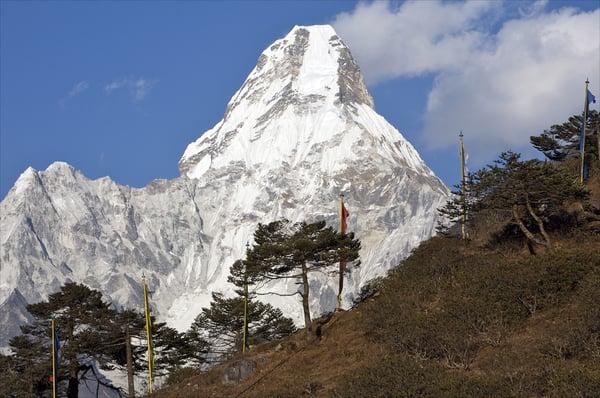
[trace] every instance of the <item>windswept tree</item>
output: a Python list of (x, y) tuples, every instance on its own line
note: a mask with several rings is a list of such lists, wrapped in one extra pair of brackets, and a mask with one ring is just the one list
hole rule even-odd
[(475, 173), (471, 189), (476, 200), (474, 207), (474, 211), (490, 210), (510, 215), (512, 221), (530, 242), (548, 247), (552, 247), (552, 241), (546, 229), (546, 224), (550, 217), (562, 212), (566, 202), (574, 200), (582, 200), (586, 198), (587, 193), (566, 170), (558, 165), (537, 160), (522, 161), (519, 154), (511, 152), (503, 152), (497, 161)]
[(304, 316), (306, 331), (309, 336), (312, 329), (311, 315), (309, 306), (310, 290), (309, 277), (312, 273), (319, 272), (335, 275), (339, 273), (339, 269), (336, 265), (342, 258), (349, 264), (345, 272), (349, 272), (352, 266), (358, 266), (359, 260), (360, 241), (354, 238), (354, 233), (341, 234), (331, 227), (326, 226), (324, 221), (309, 223), (304, 222), (292, 223), (287, 220), (280, 220), (267, 224), (259, 224), (254, 236), (255, 245), (248, 253), (246, 261), (246, 269), (249, 276), (253, 281), (269, 282), (275, 280), (289, 279), (295, 281), (299, 285), (299, 289), (290, 295), (300, 295)]
[[(561, 161), (573, 157), (580, 157), (580, 151), (579, 146), (582, 121), (582, 115), (574, 115), (569, 118), (567, 122), (551, 126), (548, 130), (544, 130), (542, 134), (535, 136), (531, 136), (530, 140), (533, 146), (540, 151), (549, 159), (555, 161)], [(588, 118), (586, 126), (586, 159), (598, 159), (598, 153), (600, 142), (600, 114), (595, 110), (590, 110), (588, 114)]]

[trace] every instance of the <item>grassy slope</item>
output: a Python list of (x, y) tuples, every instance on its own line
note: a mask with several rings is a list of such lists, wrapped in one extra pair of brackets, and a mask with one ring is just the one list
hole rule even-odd
[(321, 341), (307, 343), (301, 332), (284, 341), (276, 350), (277, 343), (258, 347), (245, 356), (258, 364), (257, 371), (238, 386), (224, 386), (221, 382), (223, 369), (239, 357), (204, 374), (194, 376), (157, 394), (161, 397), (296, 397), (301, 396), (362, 397), (468, 397), (499, 396), (600, 397), (600, 238), (589, 233), (558, 240), (556, 250), (534, 256), (522, 252), (505, 255), (490, 250), (467, 246), (453, 238), (434, 238), (424, 243), (397, 269), (381, 283), (379, 295), (363, 303), (355, 310), (337, 314), (325, 327)]

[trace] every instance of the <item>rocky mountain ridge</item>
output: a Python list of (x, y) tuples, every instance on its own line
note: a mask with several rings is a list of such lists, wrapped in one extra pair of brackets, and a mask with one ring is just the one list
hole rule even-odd
[[(16, 332), (16, 323), (28, 321), (24, 303), (41, 300), (68, 280), (82, 282), (105, 293), (117, 306), (141, 306), (140, 277), (145, 274), (153, 291), (152, 300), (159, 317), (180, 329), (186, 329), (202, 307), (208, 305), (212, 291), (231, 292), (232, 286), (227, 283), (228, 269), (235, 259), (243, 257), (246, 242), (250, 241), (257, 223), (286, 218), (293, 221), (322, 219), (337, 226), (338, 195), (344, 193), (350, 214), (349, 227), (362, 240), (361, 266), (347, 278), (345, 299), (346, 305), (366, 282), (398, 264), (418, 243), (434, 234), (438, 207), (448, 199), (448, 190), (421, 159), (410, 143), (376, 111), (357, 65), (350, 52), (330, 26), (297, 27), (262, 53), (255, 68), (229, 103), (223, 119), (188, 146), (179, 163), (182, 176), (171, 180), (157, 180), (140, 189), (120, 185), (106, 177), (92, 181), (66, 163), (55, 162), (42, 172), (27, 168), (0, 204), (0, 318), (15, 326), (3, 330), (2, 342)], [(311, 280), (312, 310), (318, 314), (335, 307), (336, 280), (319, 275)], [(302, 310), (294, 297), (261, 296), (298, 321)], [(291, 292), (298, 287), (281, 283), (266, 289)]]

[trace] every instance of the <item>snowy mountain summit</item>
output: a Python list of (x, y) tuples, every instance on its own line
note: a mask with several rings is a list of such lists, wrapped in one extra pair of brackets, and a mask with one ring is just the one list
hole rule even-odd
[[(242, 256), (257, 224), (284, 218), (294, 221), (323, 219), (337, 227), (339, 193), (343, 193), (350, 213), (349, 228), (362, 240), (361, 265), (347, 279), (344, 298), (347, 305), (366, 282), (394, 267), (421, 241), (434, 234), (438, 209), (450, 194), (403, 136), (377, 113), (354, 58), (331, 26), (294, 27), (290, 33), (267, 48), (238, 92), (230, 100), (223, 119), (188, 146), (179, 163), (181, 177), (171, 180), (157, 180), (140, 189), (118, 185), (106, 177), (91, 181), (66, 163), (54, 163), (44, 171), (26, 170), (0, 205), (0, 318), (12, 325), (0, 339), (15, 333), (17, 323), (29, 319), (23, 303), (41, 300), (68, 280), (80, 281), (107, 294), (116, 305), (137, 306), (141, 304), (140, 277), (145, 272), (154, 291), (152, 300), (160, 317), (179, 329), (186, 329), (203, 306), (209, 305), (211, 291), (231, 292), (233, 287), (226, 282), (230, 265)], [(312, 311), (323, 312), (335, 308), (337, 280), (321, 275), (311, 280)], [(261, 296), (300, 322), (301, 308), (296, 297)], [(295, 290), (298, 286), (281, 284), (269, 287), (279, 292)]]

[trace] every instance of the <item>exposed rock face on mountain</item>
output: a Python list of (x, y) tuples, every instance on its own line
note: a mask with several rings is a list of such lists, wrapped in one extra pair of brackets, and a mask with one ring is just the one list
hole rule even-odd
[[(67, 280), (83, 282), (108, 294), (116, 305), (137, 306), (141, 304), (140, 277), (145, 272), (154, 291), (152, 299), (160, 316), (179, 329), (186, 329), (203, 306), (208, 306), (211, 291), (232, 291), (227, 281), (229, 267), (235, 259), (241, 258), (257, 224), (284, 217), (292, 221), (324, 219), (337, 227), (339, 193), (344, 193), (350, 214), (349, 227), (362, 240), (361, 265), (346, 281), (346, 304), (365, 282), (395, 266), (417, 243), (433, 235), (437, 218), (436, 209), (447, 200), (448, 191), (399, 132), (376, 113), (358, 67), (347, 48), (330, 26), (297, 27), (264, 51), (246, 81), (228, 105), (223, 119), (187, 148), (179, 163), (182, 176), (172, 180), (157, 180), (140, 189), (121, 186), (106, 178), (91, 181), (66, 163), (54, 163), (45, 171), (26, 170), (0, 205), (1, 276), (0, 285), (0, 319), (25, 320), (24, 303), (41, 300)], [(319, 313), (334, 309), (337, 281), (324, 275), (311, 279), (312, 310)], [(261, 296), (299, 321), (302, 309), (295, 297)], [(270, 286), (279, 291), (294, 292), (296, 284)]]

